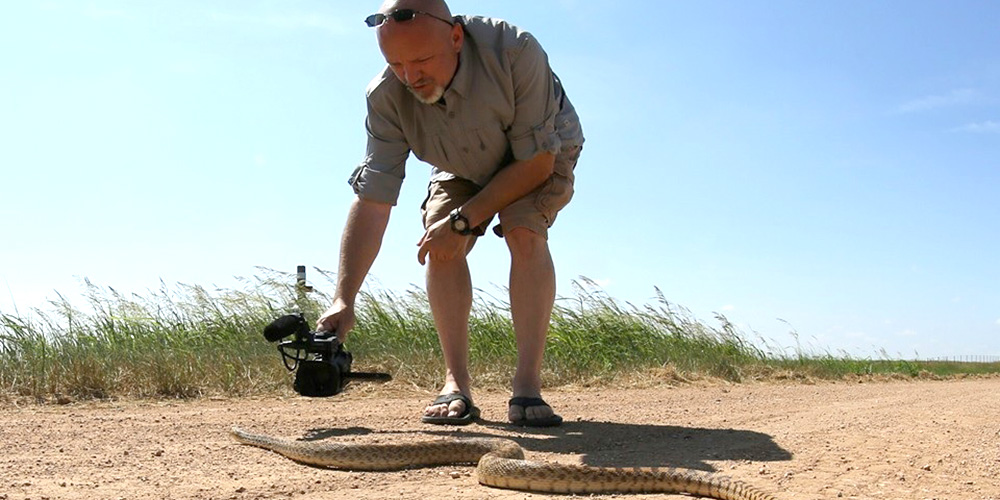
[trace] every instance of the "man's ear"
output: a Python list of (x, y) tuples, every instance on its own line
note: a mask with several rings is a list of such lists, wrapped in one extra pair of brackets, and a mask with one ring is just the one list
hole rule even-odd
[(461, 24), (456, 22), (452, 28), (451, 36), (451, 40), (454, 50), (456, 53), (460, 52), (464, 42), (464, 29)]

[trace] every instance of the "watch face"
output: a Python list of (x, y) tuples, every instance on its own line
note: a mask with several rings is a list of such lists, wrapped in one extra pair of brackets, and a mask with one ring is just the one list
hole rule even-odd
[(467, 219), (463, 216), (456, 210), (452, 212), (450, 217), (452, 230), (461, 234), (466, 234), (469, 230), (469, 223)]

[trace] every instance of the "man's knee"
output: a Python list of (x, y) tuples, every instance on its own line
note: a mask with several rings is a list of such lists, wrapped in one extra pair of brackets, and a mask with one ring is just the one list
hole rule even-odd
[(535, 258), (547, 258), (548, 254), (547, 238), (525, 227), (516, 227), (506, 232), (504, 236), (513, 259), (517, 260), (521, 259), (528, 260)]

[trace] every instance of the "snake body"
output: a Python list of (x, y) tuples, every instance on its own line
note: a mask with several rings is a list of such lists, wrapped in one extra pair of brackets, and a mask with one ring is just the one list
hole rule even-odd
[(351, 470), (395, 470), (413, 467), (452, 464), (477, 464), (476, 473), (480, 484), (494, 487), (539, 492), (570, 493), (683, 493), (722, 500), (777, 500), (773, 496), (746, 483), (715, 474), (687, 469), (669, 468), (607, 468), (525, 461), (522, 448), (515, 442), (500, 438), (449, 438), (409, 443), (364, 444), (329, 442), (308, 442), (255, 434), (233, 427), (231, 433), (237, 442), (266, 449), (305, 464)]

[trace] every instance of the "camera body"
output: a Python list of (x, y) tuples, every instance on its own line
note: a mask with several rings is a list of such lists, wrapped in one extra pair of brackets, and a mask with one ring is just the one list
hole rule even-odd
[[(322, 332), (310, 331), (308, 324), (302, 314), (291, 314), (276, 319), (264, 329), (264, 337), (271, 342), (279, 342), (277, 347), (282, 356), (285, 367), (290, 371), (296, 372), (293, 387), (300, 395), (310, 397), (328, 397), (342, 392), (351, 380), (391, 381), (391, 375), (380, 373), (357, 373), (351, 371), (353, 357), (337, 339), (335, 332)], [(294, 335), (292, 340), (281, 340)]]

